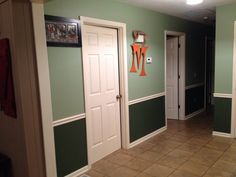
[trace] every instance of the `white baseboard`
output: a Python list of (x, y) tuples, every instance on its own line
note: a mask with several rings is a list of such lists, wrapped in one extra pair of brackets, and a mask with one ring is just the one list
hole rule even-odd
[(184, 117), (186, 118), (183, 120), (186, 120), (198, 115), (199, 114), (205, 111), (205, 108), (201, 109), (190, 114)]
[(78, 177), (89, 170), (90, 169), (88, 165), (84, 167), (83, 167), (80, 169), (72, 173), (65, 176), (66, 177)]
[(139, 144), (157, 135), (165, 131), (166, 129), (167, 131), (167, 126), (165, 126), (161, 128), (143, 137), (129, 144), (129, 148), (131, 148), (138, 145)]
[(232, 138), (232, 135), (228, 133), (219, 132), (215, 131), (213, 131), (212, 135), (214, 136), (218, 136), (228, 138)]

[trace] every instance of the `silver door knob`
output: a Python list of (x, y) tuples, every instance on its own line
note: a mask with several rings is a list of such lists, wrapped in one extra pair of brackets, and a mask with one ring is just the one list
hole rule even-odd
[(116, 98), (118, 100), (122, 98), (122, 95), (117, 95)]

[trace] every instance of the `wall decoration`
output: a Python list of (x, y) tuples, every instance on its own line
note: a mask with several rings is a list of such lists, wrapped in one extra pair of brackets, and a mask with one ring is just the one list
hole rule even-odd
[(133, 31), (134, 44), (135, 43), (140, 43), (144, 44), (146, 41), (147, 36), (144, 32), (140, 31)]
[(12, 72), (11, 59), (10, 48), (9, 41), (10, 40), (5, 38), (0, 40), (0, 110), (4, 112), (5, 115), (15, 118), (17, 117), (16, 104), (15, 100), (14, 87)]
[(81, 36), (80, 21), (78, 20), (61, 17), (46, 15), (45, 16), (45, 28), (46, 32), (47, 46), (66, 47), (80, 47), (82, 46), (81, 41)]
[[(131, 46), (133, 54), (132, 62), (132, 66), (131, 67), (130, 72), (135, 73), (138, 71), (136, 70), (140, 68), (141, 61), (142, 63), (142, 68), (140, 74), (140, 76), (145, 76), (147, 75), (145, 69), (146, 54), (147, 52), (148, 46), (145, 46), (146, 38), (146, 34), (144, 32), (138, 31), (133, 31), (133, 34), (134, 42)], [(137, 64), (137, 69), (136, 66), (136, 62)]]

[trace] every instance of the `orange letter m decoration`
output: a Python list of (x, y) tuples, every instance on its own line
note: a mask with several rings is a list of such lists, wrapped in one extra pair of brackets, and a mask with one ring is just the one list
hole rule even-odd
[(147, 75), (145, 71), (145, 62), (146, 54), (148, 47), (141, 47), (141, 46), (137, 44), (135, 44), (131, 45), (131, 46), (133, 53), (132, 66), (130, 70), (130, 72), (137, 72), (135, 62), (135, 58), (137, 62), (137, 68), (139, 69), (141, 61), (142, 61), (142, 69), (140, 73), (140, 76), (145, 76)]

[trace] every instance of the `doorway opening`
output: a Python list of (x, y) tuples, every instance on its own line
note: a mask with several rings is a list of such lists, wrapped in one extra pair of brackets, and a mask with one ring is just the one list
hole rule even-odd
[(185, 120), (185, 33), (170, 31), (165, 31), (165, 83), (166, 99), (165, 103), (166, 109), (165, 108), (166, 114), (166, 124), (168, 119), (181, 120)]
[(210, 37), (206, 37), (205, 42), (205, 62), (206, 60), (205, 66), (206, 64), (205, 71), (205, 92), (205, 105), (206, 111), (211, 111), (212, 109), (212, 105), (214, 105), (213, 92), (214, 94), (214, 84), (215, 66), (215, 41), (214, 39)]

